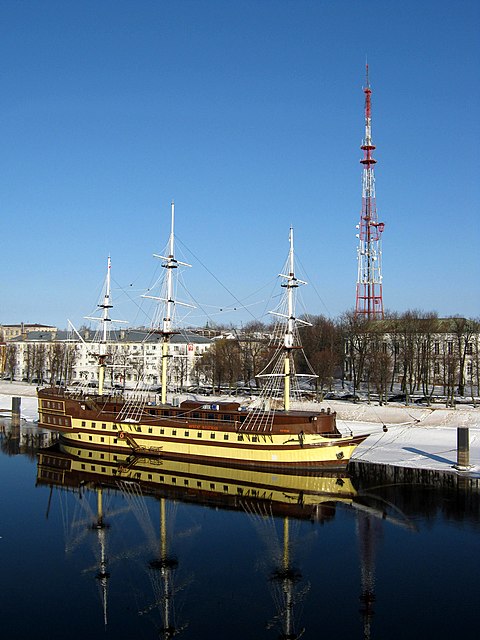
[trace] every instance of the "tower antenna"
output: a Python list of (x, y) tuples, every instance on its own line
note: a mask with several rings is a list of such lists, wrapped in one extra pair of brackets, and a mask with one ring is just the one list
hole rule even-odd
[(362, 193), (362, 208), (358, 234), (359, 242), (357, 251), (358, 271), (356, 290), (356, 296), (355, 317), (364, 317), (369, 320), (382, 319), (384, 315), (382, 289), (381, 259), (382, 255), (381, 244), (382, 234), (385, 226), (383, 222), (379, 222), (376, 209), (374, 166), (376, 162), (372, 155), (375, 147), (372, 142), (371, 129), (371, 90), (369, 82), (369, 74), (368, 63), (366, 63), (366, 85), (364, 89), (365, 97), (365, 136), (361, 148), (364, 152), (364, 156), (360, 161), (363, 166)]

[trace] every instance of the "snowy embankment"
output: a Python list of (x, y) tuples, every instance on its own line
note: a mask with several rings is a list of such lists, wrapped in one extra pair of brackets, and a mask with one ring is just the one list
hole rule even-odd
[(353, 456), (353, 460), (411, 468), (453, 472), (457, 459), (457, 431), (458, 427), (469, 428), (470, 458), (471, 468), (467, 471), (468, 475), (480, 476), (480, 408), (463, 405), (455, 409), (449, 409), (437, 406), (433, 408), (401, 405), (355, 404), (337, 401), (332, 401), (327, 403), (337, 414), (337, 423), (340, 430), (356, 434), (365, 433), (371, 434), (358, 448)]
[[(324, 402), (321, 406), (337, 412), (337, 425), (342, 432), (351, 432), (355, 434), (367, 433), (371, 434), (358, 448), (353, 456), (353, 460), (413, 468), (452, 472), (457, 460), (457, 427), (469, 427), (469, 432), (471, 469), (467, 472), (459, 472), (480, 477), (480, 408), (464, 405), (454, 409), (448, 409), (437, 405), (433, 408), (395, 404), (383, 405), (362, 403), (356, 404), (334, 400)], [(16, 396), (21, 397), (21, 406), (22, 418), (29, 420), (38, 420), (36, 392), (35, 385), (1, 381), (0, 386), (0, 409), (11, 409), (11, 397)]]

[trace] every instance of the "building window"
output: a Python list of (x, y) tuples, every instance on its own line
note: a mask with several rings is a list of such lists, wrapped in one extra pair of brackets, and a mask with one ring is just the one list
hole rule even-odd
[(86, 422), (84, 421), (82, 421), (81, 426), (84, 427), (86, 426)]
[(188, 437), (189, 435), (189, 431), (185, 431), (184, 433), (185, 437)]
[(91, 423), (91, 428), (96, 428), (96, 423), (94, 422)]
[(242, 435), (238, 435), (237, 438), (238, 441), (242, 441), (244, 440), (244, 436)]
[(177, 431), (176, 430), (172, 430), (172, 435), (176, 435), (177, 433)]
[(106, 429), (106, 423), (102, 423), (102, 427), (100, 428), (105, 429)]
[(93, 437), (92, 439), (92, 436), (89, 436), (89, 441), (92, 441)]
[(215, 433), (211, 433), (210, 436), (211, 439), (215, 439), (216, 435)]
[(148, 429), (148, 433), (152, 433), (153, 432), (152, 427), (149, 427)]
[(198, 438), (202, 438), (202, 432), (197, 432), (197, 436)]
[(229, 439), (229, 435), (228, 434), (224, 434), (224, 440), (228, 440)]

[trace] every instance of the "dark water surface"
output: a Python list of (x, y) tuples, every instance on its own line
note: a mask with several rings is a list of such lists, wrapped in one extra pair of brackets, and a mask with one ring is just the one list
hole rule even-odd
[(478, 492), (447, 490), (420, 484), (368, 481), (363, 477), (284, 478), (274, 474), (245, 474), (225, 469), (117, 458), (106, 452), (59, 448), (35, 453), (36, 438), (25, 439), (7, 425), (0, 434), (0, 515), (0, 632), (4, 639), (156, 638), (213, 639), (323, 638), (338, 639), (450, 638), (477, 635), (480, 594), (480, 502)]

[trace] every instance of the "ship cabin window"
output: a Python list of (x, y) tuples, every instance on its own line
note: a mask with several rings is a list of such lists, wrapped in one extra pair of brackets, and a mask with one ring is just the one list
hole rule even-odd
[(115, 454), (113, 457), (114, 460), (116, 461), (118, 458), (119, 457)]
[(241, 487), (237, 487), (237, 492), (239, 495), (243, 495), (243, 489)]
[(84, 470), (86, 469), (85, 463), (84, 465), (82, 462), (81, 467), (81, 469)]
[(96, 423), (94, 422), (91, 423), (91, 428), (96, 428)]
[(152, 427), (149, 427), (148, 429), (148, 433), (152, 433), (153, 429), (152, 431)]
[[(113, 441), (115, 443), (117, 443), (117, 438), (114, 438)], [(116, 458), (117, 457), (113, 458), (116, 459)]]
[(189, 485), (189, 483), (188, 479), (184, 479), (184, 485), (187, 486)]
[(176, 478), (174, 477), (172, 477), (172, 484), (176, 484)]
[(92, 436), (89, 436), (89, 441), (92, 441), (93, 437), (92, 439)]
[(93, 471), (97, 470), (96, 469), (95, 465), (91, 465), (91, 470)]
[(148, 474), (148, 480), (152, 480), (153, 478), (152, 474)]
[(258, 440), (258, 436), (252, 436), (252, 442), (258, 442), (259, 438)]
[(156, 410), (154, 409), (149, 409), (149, 414), (152, 415), (156, 415)]
[(170, 416), (170, 411), (168, 410), (164, 410), (163, 412), (162, 410), (162, 415), (168, 417)]
[(102, 423), (101, 427), (102, 429), (106, 429), (106, 423)]
[(81, 434), (78, 434), (78, 439), (81, 439)]
[(230, 414), (225, 413), (223, 414), (222, 415), (222, 420), (225, 421), (230, 421), (231, 417), (230, 418)]
[(164, 482), (165, 479), (164, 476), (160, 476), (159, 480), (161, 481), (159, 482)]
[(243, 441), (244, 437), (243, 435), (238, 435), (237, 438), (238, 441)]
[(173, 430), (172, 431), (172, 435), (176, 435), (177, 434), (177, 430), (175, 429)]
[(214, 483), (210, 483), (210, 489), (214, 490), (215, 489), (215, 485)]
[(77, 455), (80, 456), (81, 454), (81, 450), (77, 450)]
[(102, 436), (100, 439), (101, 442), (104, 442), (105, 440), (104, 436), (103, 438)]
[(240, 415), (240, 422), (243, 422), (246, 418), (248, 416), (244, 415)]
[(215, 418), (214, 414), (212, 413), (208, 413), (207, 415), (207, 419), (210, 420), (214, 420)]
[(211, 439), (215, 439), (216, 435), (215, 433), (211, 433), (210, 435)]
[(228, 440), (229, 439), (229, 435), (228, 434), (224, 434), (224, 440)]
[(229, 488), (228, 490), (228, 485), (224, 485), (223, 488), (224, 492), (228, 492)]
[(163, 435), (164, 434), (164, 430), (162, 427), (160, 430), (160, 434)]
[(193, 418), (195, 419), (199, 419), (200, 417), (200, 413), (198, 412), (194, 412), (193, 414)]
[(202, 483), (201, 481), (197, 481), (197, 487), (200, 488), (202, 487)]
[(92, 457), (93, 453), (91, 451), (89, 452), (88, 453), (88, 457)]
[(101, 453), (100, 456), (101, 459), (105, 459), (103, 458), (105, 457), (103, 453)]
[(202, 432), (197, 432), (197, 436), (198, 438), (202, 438), (202, 434), (203, 436)]
[(86, 426), (86, 422), (84, 421), (82, 421), (81, 426), (84, 427)]
[(101, 471), (104, 473), (106, 473), (106, 467), (101, 467)]
[(185, 437), (188, 437), (189, 435), (189, 431), (185, 431), (184, 433)]
[(117, 429), (117, 425), (115, 424), (113, 424), (113, 429), (116, 430)]

